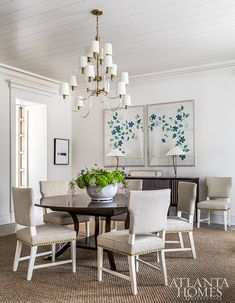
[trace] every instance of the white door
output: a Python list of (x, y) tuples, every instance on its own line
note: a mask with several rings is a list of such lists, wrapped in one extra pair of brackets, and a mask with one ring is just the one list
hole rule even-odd
[(27, 165), (28, 169), (28, 187), (33, 188), (35, 198), (37, 199), (40, 198), (39, 181), (43, 181), (47, 179), (47, 174), (46, 139), (46, 105), (32, 105), (26, 106), (27, 116), (27, 135), (28, 145), (27, 143), (28, 149), (27, 153), (28, 155), (28, 161)]

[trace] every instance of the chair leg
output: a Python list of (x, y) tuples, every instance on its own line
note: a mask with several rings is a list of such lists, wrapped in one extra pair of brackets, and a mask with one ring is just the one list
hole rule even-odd
[(13, 271), (17, 271), (18, 266), (19, 262), (20, 254), (21, 256), (22, 245), (23, 243), (21, 241), (17, 240), (16, 249), (15, 254), (13, 267)]
[(197, 209), (197, 228), (200, 228), (200, 216), (201, 212), (200, 209)]
[(71, 241), (71, 251), (72, 267), (72, 272), (75, 273), (76, 273), (76, 240), (72, 240), (74, 241)]
[(192, 251), (192, 255), (195, 260), (196, 257), (196, 252), (194, 242), (193, 236), (193, 232), (191, 231), (188, 233), (189, 237), (190, 244)]
[(32, 277), (34, 266), (37, 250), (37, 246), (32, 246), (31, 249), (29, 264), (28, 266), (27, 279), (29, 282), (32, 278)]
[(210, 209), (208, 212), (208, 224), (209, 226), (211, 222), (210, 217)]
[(140, 271), (139, 270), (139, 261), (138, 263), (139, 256), (137, 256), (139, 255), (135, 256), (135, 262), (136, 272)]
[(89, 237), (90, 233), (90, 225), (88, 220), (87, 222), (85, 222), (86, 238), (87, 237)]
[(98, 281), (102, 281), (102, 275), (103, 259), (103, 249), (102, 247), (98, 247), (97, 252), (97, 277)]
[(183, 239), (182, 232), (178, 232), (178, 235), (180, 243), (180, 247), (183, 248), (184, 248), (184, 244)]
[(160, 252), (160, 258), (161, 270), (163, 275), (164, 285), (167, 286), (168, 284), (167, 278), (167, 274), (165, 260), (165, 253), (162, 249)]
[(105, 220), (100, 220), (100, 231), (98, 231), (102, 234), (105, 233)]
[(51, 247), (52, 245), (52, 263), (56, 262), (55, 261), (56, 245), (55, 243), (52, 243)]
[(136, 277), (135, 260), (135, 256), (128, 256), (129, 272), (130, 272), (131, 284), (132, 293), (135, 295), (137, 295), (137, 286)]
[(157, 250), (157, 262), (159, 263), (160, 262), (159, 253)]
[(227, 211), (224, 211), (224, 228), (226, 232), (227, 230)]
[(230, 228), (231, 224), (231, 209), (228, 209), (227, 214), (228, 212), (228, 225)]

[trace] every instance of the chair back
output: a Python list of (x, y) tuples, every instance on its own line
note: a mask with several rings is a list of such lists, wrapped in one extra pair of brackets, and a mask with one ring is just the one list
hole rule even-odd
[(34, 205), (33, 190), (30, 188), (20, 188), (12, 187), (13, 200), (15, 215), (15, 219), (16, 223), (24, 226), (31, 227), (35, 226), (37, 224), (36, 217), (35, 207)]
[(67, 195), (69, 190), (69, 182), (65, 180), (60, 180), (58, 181), (41, 181), (39, 182), (40, 186), (40, 190), (42, 197), (43, 198), (62, 195)]
[(142, 190), (142, 184), (143, 182), (140, 178), (140, 180), (138, 179), (136, 180), (127, 180), (127, 186), (129, 191), (134, 190)]
[(130, 215), (130, 221), (129, 234), (141, 234), (161, 231), (165, 229), (167, 220), (167, 213), (170, 203), (170, 189), (165, 189), (163, 190), (158, 190), (136, 191), (130, 191), (129, 204), (128, 206)]
[(179, 182), (178, 187), (178, 200), (177, 211), (179, 212), (183, 212), (193, 216), (194, 215), (196, 198), (197, 194), (197, 184), (189, 182)]
[(232, 178), (230, 177), (208, 177), (206, 178), (207, 192), (207, 196), (210, 198), (229, 198), (231, 193), (232, 183)]

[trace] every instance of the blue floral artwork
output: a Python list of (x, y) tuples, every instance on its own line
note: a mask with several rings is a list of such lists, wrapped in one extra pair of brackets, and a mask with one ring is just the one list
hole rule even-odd
[(142, 106), (138, 107), (134, 107), (127, 110), (123, 110), (123, 109), (115, 111), (116, 112), (105, 111), (105, 117), (104, 121), (105, 125), (105, 165), (114, 165), (114, 160), (107, 157), (106, 156), (111, 149), (117, 149), (123, 153), (124, 157), (121, 157), (120, 160), (121, 164), (127, 166), (140, 166), (144, 164), (144, 139), (143, 135), (144, 123), (144, 110)]
[(183, 166), (185, 165), (190, 166), (194, 165), (194, 101), (183, 101), (181, 102), (177, 102), (160, 104), (150, 105), (148, 107), (148, 134), (149, 166), (161, 166), (170, 165), (171, 158), (164, 156), (172, 147), (177, 146), (184, 151), (185, 155), (179, 156), (179, 165)]

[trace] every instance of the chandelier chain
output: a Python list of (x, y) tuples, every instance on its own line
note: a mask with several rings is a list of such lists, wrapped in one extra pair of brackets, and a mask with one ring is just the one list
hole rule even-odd
[(99, 16), (97, 13), (96, 18), (96, 40), (99, 41)]

